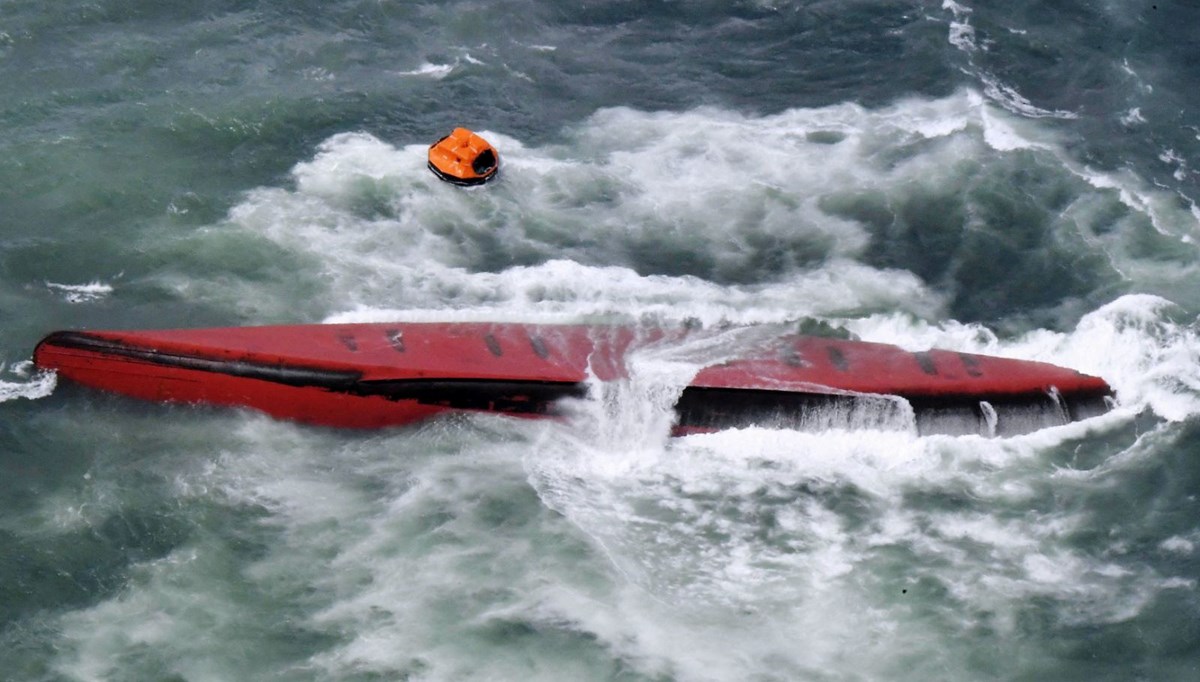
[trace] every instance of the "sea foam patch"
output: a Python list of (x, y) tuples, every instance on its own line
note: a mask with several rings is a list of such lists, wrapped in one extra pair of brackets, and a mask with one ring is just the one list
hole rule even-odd
[(33, 400), (43, 398), (51, 394), (56, 386), (57, 378), (55, 373), (36, 370), (31, 361), (24, 361), (8, 367), (0, 362), (0, 377), (7, 376), (15, 380), (11, 381), (0, 378), (0, 402), (21, 399)]
[[(525, 314), (593, 315), (632, 310), (679, 311), (678, 317), (765, 322), (787, 316), (902, 310), (924, 318), (945, 317), (947, 307), (996, 305), (977, 297), (980, 250), (992, 250), (1029, 272), (991, 283), (1001, 298), (1026, 296), (1019, 283), (1028, 278), (1058, 278), (1064, 285), (1044, 305), (1078, 297), (1123, 275), (1160, 283), (1166, 267), (1190, 268), (1145, 257), (1146, 229), (1165, 235), (1186, 234), (1196, 217), (1132, 178), (1097, 173), (1069, 159), (1052, 131), (992, 105), (984, 95), (968, 91), (938, 100), (913, 99), (874, 111), (848, 104), (755, 117), (710, 108), (675, 113), (606, 109), (561, 134), (561, 141), (535, 148), (496, 131), (480, 131), (501, 150), (501, 180), (468, 191), (441, 183), (425, 170), (426, 143), (398, 146), (363, 133), (342, 133), (324, 141), (313, 158), (293, 168), (294, 188), (260, 188), (233, 209), (220, 232), (247, 230), (320, 265), (312, 275), (326, 291), (326, 309), (368, 315), (410, 310), (477, 311), (510, 319)], [(1006, 253), (1015, 248), (1048, 249), (1052, 256), (1035, 262)], [(1020, 205), (1034, 224), (1001, 224)], [(1069, 272), (1056, 263), (1079, 261)]]
[(1042, 118), (1049, 117), (1063, 119), (1077, 118), (1077, 113), (1058, 110), (1048, 110), (1036, 106), (1023, 96), (1012, 86), (1000, 80), (995, 74), (975, 64), (974, 55), (981, 51), (987, 51), (987, 41), (979, 41), (975, 27), (971, 22), (971, 17), (974, 11), (971, 7), (949, 0), (943, 0), (941, 7), (950, 13), (948, 24), (948, 41), (968, 56), (971, 69), (984, 86), (984, 90), (988, 98), (1013, 113), (1032, 118)]
[[(919, 437), (905, 431), (829, 430), (813, 433), (755, 428), (655, 441), (590, 440), (587, 429), (552, 430), (525, 459), (541, 499), (587, 534), (624, 579), (649, 596), (640, 603), (619, 604), (623, 622), (653, 621), (656, 632), (671, 631), (671, 646), (656, 638), (641, 640), (640, 656), (699, 674), (685, 652), (704, 645), (705, 635), (694, 619), (737, 618), (740, 632), (756, 632), (758, 613), (803, 620), (803, 614), (821, 609), (820, 637), (799, 639), (783, 650), (766, 651), (746, 641), (742, 664), (758, 670), (777, 664), (801, 670), (814, 665), (841, 671), (836, 654), (849, 646), (848, 633), (876, 632), (881, 637), (861, 644), (882, 672), (909, 641), (977, 627), (1009, 637), (1034, 603), (1050, 604), (1067, 625), (1114, 623), (1136, 617), (1163, 592), (1186, 588), (1189, 583), (1113, 548), (1104, 555), (1073, 547), (1066, 539), (1090, 530), (1097, 521), (1078, 505), (1055, 505), (1047, 498), (1085, 498), (1111, 486), (1113, 469), (1090, 476), (1061, 476), (1055, 452), (1094, 446), (1095, 429), (1076, 424), (1015, 438)], [(935, 619), (906, 607), (948, 593), (956, 607)], [(647, 422), (628, 408), (614, 418), (626, 418), (630, 432)], [(590, 618), (604, 637), (620, 637), (600, 618)]]
[(85, 303), (101, 300), (112, 294), (114, 286), (97, 280), (83, 284), (67, 284), (52, 282), (46, 282), (46, 287), (52, 291), (59, 293), (69, 303)]

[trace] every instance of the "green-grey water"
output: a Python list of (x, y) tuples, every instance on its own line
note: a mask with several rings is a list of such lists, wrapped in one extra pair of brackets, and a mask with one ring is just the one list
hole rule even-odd
[[(0, 11), (0, 667), (8, 680), (1190, 680), (1200, 674), (1200, 508), (1200, 341), (1197, 337), (1200, 131), (1199, 8), (1183, 2), (581, 2), (34, 2), (1, 0)], [(144, 404), (57, 382), (28, 363), (37, 340), (52, 330), (353, 321), (490, 320), (627, 320), (714, 325), (832, 323), (868, 340), (1049, 361), (1105, 377), (1118, 399), (1107, 416), (1011, 438), (918, 437), (906, 431), (747, 429), (669, 439), (670, 403), (710, 348), (639, 357), (631, 379), (577, 405), (565, 424), (464, 416), (366, 434), (307, 427), (235, 410)], [(499, 181), (467, 192), (438, 182), (425, 168), (426, 146), (458, 124), (480, 131), (501, 150)]]

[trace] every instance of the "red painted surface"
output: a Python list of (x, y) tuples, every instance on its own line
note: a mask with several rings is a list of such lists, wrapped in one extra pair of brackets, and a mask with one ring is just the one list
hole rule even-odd
[[(286, 371), (342, 372), (360, 382), (426, 382), (444, 380), (477, 380), (487, 382), (538, 382), (569, 386), (595, 379), (608, 382), (625, 376), (624, 357), (637, 348), (673, 343), (690, 333), (684, 331), (636, 330), (630, 328), (486, 323), (402, 323), (317, 325), (141, 331), (98, 331), (72, 334), (119, 348), (119, 353), (67, 343), (71, 333), (50, 335), (35, 350), (35, 363), (75, 382), (144, 399), (251, 407), (282, 418), (335, 426), (374, 427), (403, 424), (456, 408), (342, 390), (298, 380), (290, 384), (261, 378), (262, 372)], [(741, 357), (701, 369), (690, 383), (695, 387), (824, 394), (848, 392), (897, 395), (907, 398), (982, 400), (1056, 391), (1066, 396), (1109, 394), (1109, 386), (1101, 379), (1049, 364), (935, 350), (917, 354), (883, 344), (791, 335), (756, 344)]]

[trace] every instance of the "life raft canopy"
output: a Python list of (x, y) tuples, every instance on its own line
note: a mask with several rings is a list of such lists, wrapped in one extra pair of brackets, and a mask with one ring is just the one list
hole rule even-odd
[(477, 134), (465, 128), (459, 127), (430, 146), (428, 157), (428, 167), (439, 179), (456, 185), (467, 186), (483, 184), (496, 177), (499, 167), (499, 157), (493, 146)]

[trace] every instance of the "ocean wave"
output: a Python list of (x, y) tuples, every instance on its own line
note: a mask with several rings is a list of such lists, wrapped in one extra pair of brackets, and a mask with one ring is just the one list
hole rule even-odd
[[(52, 372), (37, 371), (30, 362), (26, 361), (11, 366), (6, 373), (19, 380), (9, 381), (0, 379), (0, 402), (5, 402), (20, 399), (34, 400), (46, 397), (52, 393), (57, 383), (56, 375)], [(5, 368), (0, 364), (0, 372)]]

